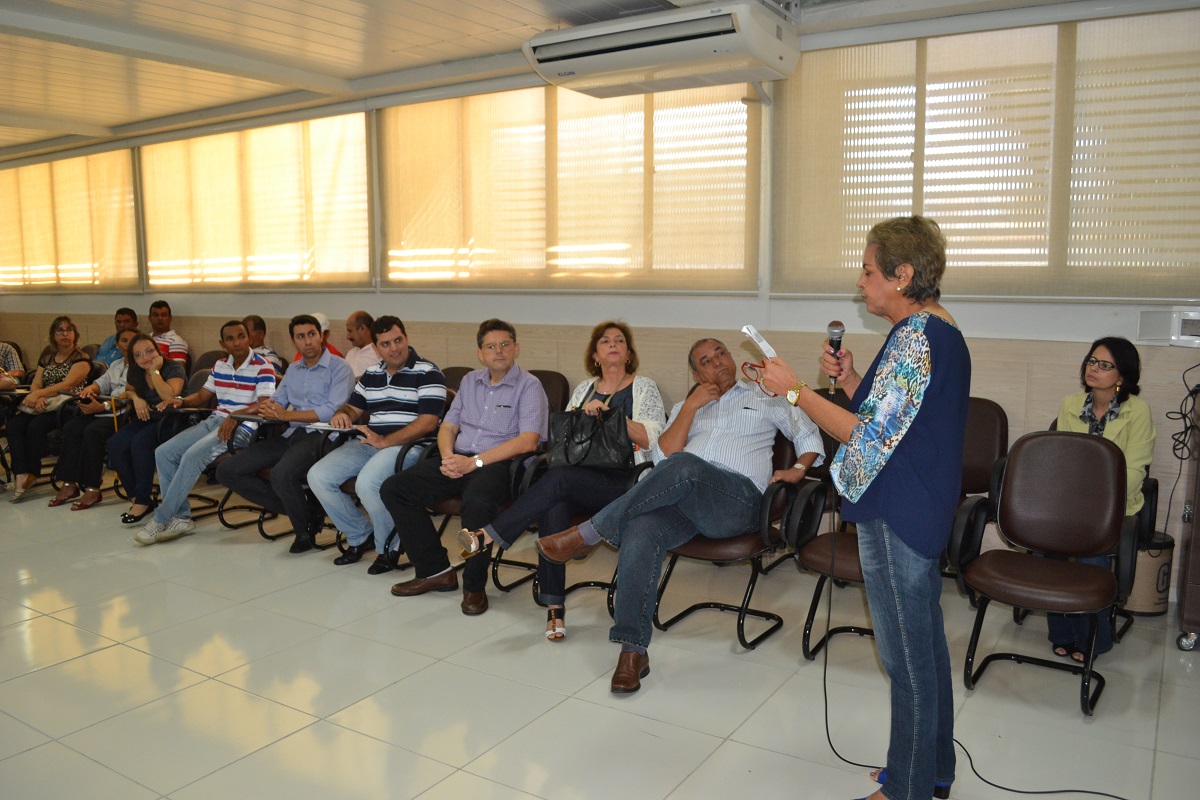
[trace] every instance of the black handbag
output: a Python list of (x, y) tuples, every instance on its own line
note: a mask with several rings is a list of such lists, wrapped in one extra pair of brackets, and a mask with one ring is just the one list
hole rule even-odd
[(591, 416), (578, 409), (573, 411), (555, 412), (550, 415), (549, 445), (547, 461), (549, 468), (564, 466), (581, 466), (597, 469), (629, 469), (632, 463), (633, 446), (628, 434), (624, 410), (617, 408)]

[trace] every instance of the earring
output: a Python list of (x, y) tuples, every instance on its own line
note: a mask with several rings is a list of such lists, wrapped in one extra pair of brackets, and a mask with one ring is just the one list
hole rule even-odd
[(898, 285), (895, 290), (899, 292), (902, 291), (902, 287)]
[(598, 361), (594, 360), (593, 362), (594, 366), (598, 367), (600, 366)]

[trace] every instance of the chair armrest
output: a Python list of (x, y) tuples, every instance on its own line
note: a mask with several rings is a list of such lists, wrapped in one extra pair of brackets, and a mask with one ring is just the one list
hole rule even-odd
[(1135, 574), (1138, 548), (1137, 516), (1129, 516), (1124, 518), (1114, 566), (1117, 579), (1117, 602), (1122, 603), (1127, 599), (1132, 589)]
[(654, 462), (647, 461), (635, 466), (630, 470), (626, 487), (626, 491), (630, 490), (641, 478), (643, 474), (654, 467)]
[(533, 459), (527, 463), (522, 462), (522, 466), (514, 470), (514, 487), (513, 496), (517, 497), (524, 494), (548, 469), (548, 453), (543, 451), (537, 454)]
[(982, 539), (989, 516), (989, 498), (981, 495), (965, 497), (960, 503), (954, 520), (950, 538), (947, 547), (947, 561), (952, 567), (960, 572), (979, 555)]
[(783, 528), (785, 540), (789, 546), (798, 549), (813, 539), (817, 534), (829, 495), (828, 484), (820, 480), (806, 480), (801, 484), (786, 513)]
[(787, 494), (786, 503), (779, 516), (779, 527), (781, 531), (785, 528), (789, 509), (797, 490), (796, 485), (782, 481), (778, 481), (767, 485), (760, 502), (759, 532), (765, 545), (771, 545), (776, 544), (776, 540), (772, 537), (772, 524), (774, 517), (774, 506), (780, 493)]
[(400, 446), (395, 463), (395, 470), (398, 472), (402, 470), (404, 462), (409, 452), (415, 447), (424, 445), (425, 449), (421, 454), (421, 458), (426, 458), (426, 454), (430, 449), (430, 445), (436, 445), (437, 440), (436, 437), (422, 437), (405, 443)]
[[(208, 408), (181, 408), (166, 408), (159, 419), (157, 427), (157, 438), (160, 443), (164, 442), (181, 431), (185, 427), (190, 427), (203, 418), (210, 416), (215, 410)], [(194, 418), (191, 422), (187, 421), (189, 416)], [(169, 429), (172, 431), (169, 435), (164, 435)]]

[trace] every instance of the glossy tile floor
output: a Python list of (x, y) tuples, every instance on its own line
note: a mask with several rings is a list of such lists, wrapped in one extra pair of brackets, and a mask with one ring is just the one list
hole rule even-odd
[[(750, 653), (735, 645), (732, 615), (703, 611), (653, 639), (651, 674), (636, 695), (617, 697), (607, 691), (617, 649), (608, 643), (603, 592), (583, 589), (569, 597), (568, 639), (556, 644), (543, 639), (544, 612), (534, 606), (527, 585), (505, 595), (490, 587), (491, 611), (478, 618), (463, 617), (456, 593), (398, 600), (387, 592), (397, 575), (367, 576), (366, 563), (334, 568), (332, 551), (289, 556), (287, 539), (269, 544), (251, 530), (228, 532), (213, 519), (200, 522), (195, 536), (142, 549), (115, 519), (124, 506), (113, 498), (86, 512), (46, 508), (50, 488), (40, 486), (16, 506), (0, 500), (0, 791), (4, 798), (431, 798), (853, 798), (872, 791), (864, 769), (838, 761), (825, 739), (825, 690), (832, 741), (848, 759), (876, 764), (885, 756), (888, 692), (869, 638), (838, 636), (830, 649), (826, 683), (823, 661), (804, 662), (799, 642), (815, 580), (786, 564), (760, 582), (757, 604), (783, 613), (785, 628)], [(1094, 718), (1080, 715), (1074, 678), (1032, 667), (998, 664), (968, 693), (959, 674), (974, 612), (948, 581), (944, 603), (956, 675), (957, 736), (988, 780), (1023, 789), (1090, 788), (1137, 800), (1194, 798), (1200, 766), (1200, 654), (1177, 651), (1173, 617), (1140, 618), (1122, 644), (1099, 663), (1109, 682)], [(687, 565), (664, 603), (668, 610), (707, 591), (737, 600), (747, 571)], [(1045, 653), (1044, 622), (1035, 618), (1018, 628), (1004, 608), (988, 615), (982, 652), (998, 644)], [(1007, 797), (974, 776), (961, 752), (953, 797), (964, 800)], [(834, 623), (864, 620), (861, 590), (835, 590)], [(605, 550), (568, 570), (572, 579), (609, 577), (616, 556)]]

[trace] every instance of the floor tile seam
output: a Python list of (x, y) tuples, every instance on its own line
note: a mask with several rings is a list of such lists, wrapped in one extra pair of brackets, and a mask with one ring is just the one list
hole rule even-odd
[[(54, 742), (76, 754), (95, 764), (105, 771), (121, 778), (143, 788), (154, 796), (163, 797), (161, 793), (138, 780), (130, 776), (118, 771), (111, 766), (95, 759), (87, 754), (68, 744), (55, 738)], [(42, 746), (51, 744), (51, 742), (45, 742)]]
[(296, 707), (276, 698), (270, 697), (245, 687), (234, 684), (223, 678), (255, 662), (248, 662), (209, 679), (231, 688), (288, 708), (324, 721), (330, 721), (329, 717), (333, 716), (368, 698), (386, 690), (407, 679), (435, 665), (436, 662), (422, 666), (413, 672), (378, 687), (365, 696), (352, 701), (343, 706), (324, 714), (317, 714), (309, 710)]
[[(679, 730), (717, 740), (723, 741), (736, 732), (736, 728), (728, 734), (723, 735), (693, 728), (674, 722), (663, 720), (645, 713), (640, 713), (630, 708), (621, 708), (582, 696), (577, 695), (565, 699), (575, 700), (606, 711), (612, 711), (625, 714), (645, 720), (651, 723), (664, 725)], [(745, 724), (745, 720), (737, 726)]]
[[(53, 736), (35, 727), (41, 733), (65, 744), (63, 740), (93, 728), (98, 725), (109, 722), (126, 714), (133, 712), (153, 703), (161, 701), (174, 696), (184, 691), (198, 687), (214, 679), (191, 670), (203, 679), (185, 686), (181, 686), (158, 696), (122, 709), (111, 715), (94, 721), (77, 729), (57, 736)], [(24, 724), (34, 727), (32, 723), (21, 720)]]
[(377, 742), (387, 747), (397, 749), (417, 758), (425, 760), (448, 767), (453, 770), (457, 771), (463, 768), (454, 763), (441, 760), (437, 758), (406, 747), (352, 727), (340, 722), (328, 719), (320, 720), (351, 734), (362, 736)]
[(45, 739), (45, 741), (40, 741), (30, 745), (20, 750), (13, 752), (6, 756), (0, 758), (0, 763), (19, 755), (25, 753), (56, 740), (52, 737), (14, 716), (5, 709), (0, 709), (0, 714), (8, 718), (18, 725), (29, 728)]
[(211, 777), (270, 747), (274, 746), (304, 731), (320, 722), (320, 718), (315, 718), (305, 725), (277, 739), (266, 743), (250, 752), (245, 753), (231, 761), (221, 765), (210, 771), (182, 785), (173, 788), (163, 796), (168, 797), (187, 788)]
[(470, 764), (456, 768), (454, 773), (448, 775), (436, 784), (435, 784), (413, 799), (417, 800), (433, 790), (435, 786), (454, 777), (455, 774), (462, 773), (512, 790), (521, 794), (536, 798), (540, 800), (553, 800), (549, 795), (541, 794), (519, 786), (514, 786), (475, 772), (471, 772), (468, 768)]

